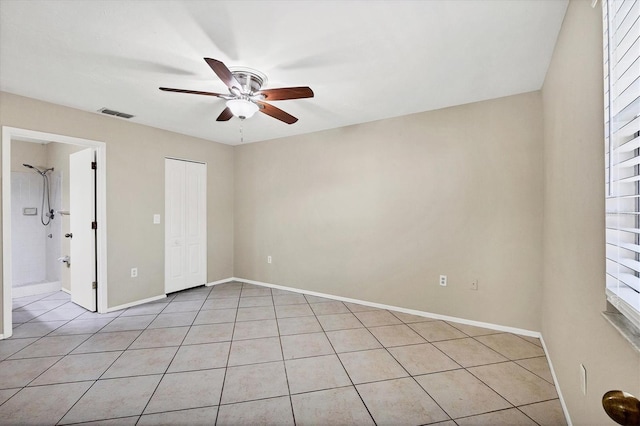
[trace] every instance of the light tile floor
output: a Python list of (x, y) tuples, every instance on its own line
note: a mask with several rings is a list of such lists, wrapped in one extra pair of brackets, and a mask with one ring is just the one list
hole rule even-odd
[(437, 425), (564, 425), (565, 421), (545, 356), (539, 340), (480, 328), (241, 283), (227, 283), (210, 288), (202, 287), (174, 294), (155, 302), (103, 315), (88, 312), (71, 303), (64, 292), (14, 299), (14, 337), (0, 341), (0, 424), (75, 424), (92, 422), (123, 425), (187, 424), (360, 425), (370, 424)]

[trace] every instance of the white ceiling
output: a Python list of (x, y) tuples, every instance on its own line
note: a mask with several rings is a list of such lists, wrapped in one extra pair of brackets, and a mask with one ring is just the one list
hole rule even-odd
[[(28, 1), (0, 0), (0, 90), (93, 112), (104, 107), (136, 115), (131, 121), (227, 144), (239, 145), (241, 124), (245, 143), (323, 130), (537, 90), (541, 88), (567, 5), (567, 0), (371, 1), (60, 1), (42, 0)], [(220, 60), (228, 66), (243, 66), (260, 70), (268, 76), (267, 88), (308, 85), (315, 91), (315, 98), (272, 102), (300, 120), (291, 126), (260, 113), (248, 120), (214, 121), (225, 106), (222, 98), (161, 92), (159, 86), (227, 93), (227, 89), (203, 60), (204, 56)]]

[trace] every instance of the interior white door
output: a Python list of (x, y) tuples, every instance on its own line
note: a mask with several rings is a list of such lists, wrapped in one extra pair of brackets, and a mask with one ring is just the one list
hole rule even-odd
[(72, 236), (70, 244), (70, 260), (71, 264), (70, 277), (71, 301), (91, 311), (96, 311), (96, 289), (93, 284), (96, 280), (96, 231), (91, 227), (95, 219), (95, 171), (91, 166), (95, 159), (95, 152), (93, 148), (89, 148), (69, 155), (69, 160), (70, 203), (69, 207), (70, 215), (70, 232)]
[(201, 285), (206, 283), (206, 255), (207, 251), (206, 222), (206, 164), (172, 159), (165, 159), (165, 292), (169, 293)]

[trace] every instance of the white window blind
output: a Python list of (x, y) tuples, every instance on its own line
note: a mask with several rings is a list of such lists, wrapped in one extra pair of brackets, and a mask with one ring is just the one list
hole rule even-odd
[(606, 202), (606, 293), (608, 301), (638, 328), (640, 328), (640, 18), (640, 0), (603, 0), (604, 55), (605, 151)]

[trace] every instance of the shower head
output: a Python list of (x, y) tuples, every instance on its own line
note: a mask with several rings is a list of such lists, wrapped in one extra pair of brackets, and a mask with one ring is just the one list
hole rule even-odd
[(53, 168), (46, 169), (43, 171), (36, 167), (29, 164), (23, 163), (23, 166), (34, 170), (40, 174), (44, 176), (47, 172), (52, 171), (55, 169)]

